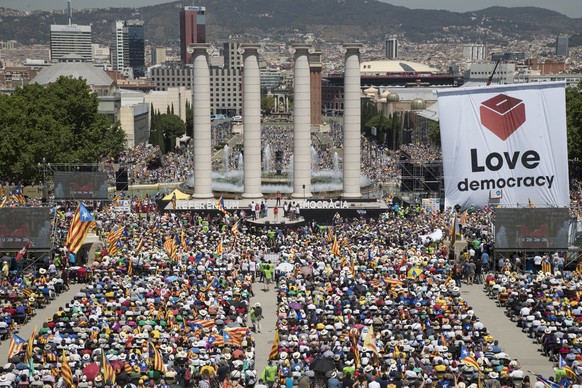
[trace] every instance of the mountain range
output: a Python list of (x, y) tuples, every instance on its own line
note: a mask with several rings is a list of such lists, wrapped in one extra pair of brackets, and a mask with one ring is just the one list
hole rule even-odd
[[(300, 40), (303, 34), (312, 32), (317, 39), (340, 42), (355, 41), (371, 43), (383, 40), (388, 35), (396, 34), (414, 42), (482, 43), (504, 45), (513, 40), (529, 40), (561, 34), (570, 34), (570, 46), (582, 45), (582, 18), (570, 18), (557, 12), (535, 7), (492, 7), (477, 11), (460, 13), (441, 10), (414, 10), (373, 0), (201, 0), (194, 3), (206, 7), (207, 41), (215, 41), (235, 37), (253, 42), (269, 37), (287, 41)], [(120, 19), (140, 18), (144, 20), (145, 35), (148, 42), (155, 45), (176, 45), (179, 40), (179, 8), (184, 5), (191, 5), (191, 1), (177, 1), (138, 8), (117, 8), (77, 10), (72, 17), (75, 24), (93, 24), (93, 41), (97, 43), (110, 44), (112, 39), (113, 21)], [(63, 13), (36, 11), (26, 13), (0, 8), (0, 35), (4, 41), (14, 39), (23, 44), (48, 43), (51, 24), (67, 24), (67, 16)]]

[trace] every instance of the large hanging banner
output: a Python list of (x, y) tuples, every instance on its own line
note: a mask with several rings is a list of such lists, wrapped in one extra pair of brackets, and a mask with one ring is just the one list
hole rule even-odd
[(503, 206), (569, 207), (569, 190), (565, 102), (565, 82), (549, 82), (547, 83), (523, 84), (470, 88), (443, 89), (437, 91), (438, 99), (443, 160), (446, 207), (459, 205), (463, 208), (471, 206), (483, 207), (491, 202)]

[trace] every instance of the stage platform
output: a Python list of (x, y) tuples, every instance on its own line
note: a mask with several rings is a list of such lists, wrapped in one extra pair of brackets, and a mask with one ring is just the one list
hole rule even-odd
[[(314, 220), (319, 223), (330, 223), (336, 213), (343, 217), (355, 217), (376, 218), (382, 213), (387, 211), (388, 207), (385, 202), (377, 199), (364, 198), (355, 200), (339, 198), (335, 199), (326, 198), (292, 199), (285, 198), (280, 201), (281, 205), (286, 201), (298, 205), (300, 209), (299, 218), (293, 219), (289, 217), (283, 217), (283, 208), (279, 205), (279, 214), (276, 220), (273, 210), (276, 204), (276, 199), (265, 199), (268, 206), (268, 212), (267, 217), (262, 217), (255, 220), (250, 215), (250, 206), (253, 200), (249, 199), (223, 199), (225, 209), (231, 213), (240, 214), (244, 210), (246, 220), (251, 223), (259, 225), (297, 225)], [(219, 212), (216, 198), (207, 200), (177, 200), (175, 207), (170, 201), (163, 201), (158, 208), (164, 211), (190, 212), (212, 214)], [(260, 199), (255, 201), (260, 203)]]

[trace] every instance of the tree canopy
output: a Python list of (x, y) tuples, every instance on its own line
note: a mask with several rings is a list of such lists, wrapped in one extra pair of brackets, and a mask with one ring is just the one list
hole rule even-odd
[(0, 177), (5, 180), (20, 182), (28, 182), (34, 180), (39, 173), (36, 166), (44, 157), (47, 162), (56, 163), (96, 163), (101, 156), (115, 154), (125, 148), (125, 134), (117, 124), (113, 124), (106, 115), (98, 113), (99, 100), (84, 80), (63, 77), (45, 87), (37, 84), (26, 85), (22, 88), (17, 88), (13, 95), (0, 95)]

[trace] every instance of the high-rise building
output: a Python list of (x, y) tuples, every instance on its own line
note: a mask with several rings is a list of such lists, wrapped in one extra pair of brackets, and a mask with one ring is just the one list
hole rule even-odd
[(386, 40), (386, 59), (397, 59), (398, 57), (398, 41), (396, 37), (390, 37), (390, 38)]
[(51, 60), (58, 60), (63, 57), (71, 54), (75, 54), (79, 57), (88, 62), (92, 61), (92, 34), (90, 25), (82, 25), (70, 24), (68, 25), (51, 25), (50, 30), (50, 54)]
[(134, 77), (143, 77), (145, 74), (145, 45), (144, 22), (143, 20), (126, 20), (129, 55), (129, 66), (133, 69)]
[(183, 64), (190, 64), (191, 54), (186, 51), (191, 43), (206, 43), (206, 15), (205, 17), (206, 7), (202, 6), (185, 6), (180, 12), (180, 40), (181, 60)]
[(114, 39), (111, 52), (112, 58), (112, 67), (114, 71), (121, 71), (129, 66), (128, 45), (127, 32), (127, 28), (124, 21), (119, 20), (114, 23)]
[(568, 35), (558, 35), (556, 39), (556, 56), (568, 57), (569, 55), (569, 39)]
[(141, 20), (129, 20), (125, 21), (116, 21), (114, 29), (114, 39), (112, 53), (112, 62), (113, 70), (117, 71), (121, 71), (128, 68), (132, 69), (134, 77), (142, 77), (145, 73), (145, 52), (144, 29), (144, 22)]

